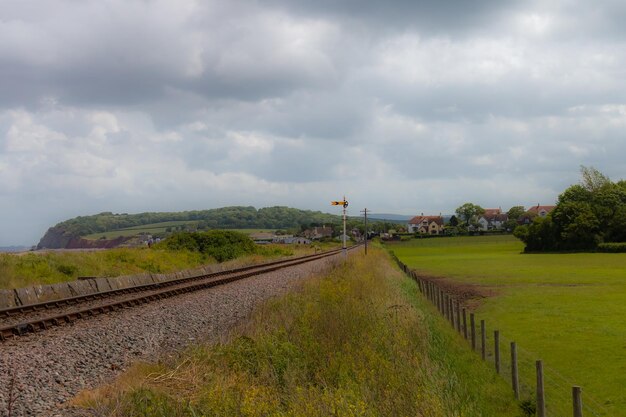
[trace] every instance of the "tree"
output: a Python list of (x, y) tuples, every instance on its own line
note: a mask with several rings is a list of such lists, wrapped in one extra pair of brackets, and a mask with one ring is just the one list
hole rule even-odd
[(616, 183), (611, 182), (607, 177), (594, 168), (581, 167), (581, 183), (569, 187), (559, 196), (556, 208), (545, 218), (535, 218), (529, 226), (515, 229), (515, 236), (526, 242), (526, 251), (579, 250), (593, 249), (601, 242), (621, 242), (626, 241), (626, 184), (623, 180)]
[(581, 202), (565, 202), (557, 206), (551, 216), (558, 234), (557, 236), (558, 240), (555, 249), (567, 250), (586, 249), (591, 249), (595, 247), (599, 241), (598, 233), (600, 224), (589, 203)]
[(514, 232), (514, 235), (526, 244), (525, 251), (546, 251), (555, 250), (557, 239), (557, 232), (550, 216), (545, 217), (536, 217), (531, 224), (517, 227)]
[(456, 215), (465, 222), (466, 226), (469, 226), (474, 219), (482, 214), (486, 211), (482, 207), (468, 202), (459, 207), (455, 211)]
[(504, 224), (506, 230), (510, 231), (514, 231), (518, 225), (517, 221), (525, 212), (524, 206), (512, 206), (507, 213), (508, 220)]
[(458, 225), (459, 223), (458, 218), (454, 215), (452, 215), (449, 221), (449, 225), (453, 227), (459, 226)]
[(586, 167), (581, 165), (580, 169), (582, 178), (581, 182), (583, 187), (587, 190), (591, 192), (596, 191), (605, 185), (611, 183), (610, 179), (606, 176), (596, 169), (592, 167)]

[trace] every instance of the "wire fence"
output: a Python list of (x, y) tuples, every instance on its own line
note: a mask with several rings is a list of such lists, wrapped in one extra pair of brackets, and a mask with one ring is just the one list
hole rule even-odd
[(538, 355), (519, 346), (496, 329), (490, 329), (487, 322), (476, 317), (474, 313), (463, 307), (453, 294), (447, 292), (433, 281), (420, 278), (417, 274), (403, 263), (392, 253), (391, 255), (403, 271), (417, 282), (420, 291), (438, 310), (456, 331), (468, 341), (469, 346), (479, 354), (484, 361), (490, 364), (499, 375), (511, 384), (513, 392), (521, 407), (529, 416), (548, 417), (581, 417), (585, 416), (608, 417), (612, 415), (601, 402), (587, 393), (581, 394), (581, 389), (562, 373), (538, 360)]

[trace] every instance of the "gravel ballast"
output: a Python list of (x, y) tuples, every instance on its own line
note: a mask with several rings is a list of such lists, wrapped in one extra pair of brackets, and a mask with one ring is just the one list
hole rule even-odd
[(174, 297), (144, 305), (118, 311), (49, 330), (45, 332), (12, 339), (0, 344), (0, 415), (8, 415), (9, 403), (13, 397), (12, 416), (71, 416), (88, 415), (84, 410), (73, 410), (67, 407), (67, 402), (83, 389), (96, 387), (112, 379), (134, 361), (152, 359), (200, 341), (216, 341), (251, 313), (254, 307), (260, 302), (289, 290), (304, 278), (328, 271), (342, 258), (340, 254), (331, 257), (249, 278), (209, 289)]

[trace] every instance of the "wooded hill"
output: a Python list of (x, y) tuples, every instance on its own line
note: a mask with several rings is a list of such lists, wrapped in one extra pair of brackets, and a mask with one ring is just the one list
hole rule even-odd
[(257, 209), (253, 207), (234, 206), (207, 210), (178, 212), (151, 212), (135, 214), (116, 214), (109, 212), (88, 216), (81, 216), (61, 222), (49, 229), (38, 244), (38, 248), (63, 248), (81, 246), (76, 242), (85, 236), (99, 233), (110, 232), (145, 225), (152, 225), (168, 222), (194, 222), (197, 229), (284, 229), (308, 227), (309, 225), (338, 224), (342, 217), (317, 211), (303, 210), (281, 206), (263, 208)]

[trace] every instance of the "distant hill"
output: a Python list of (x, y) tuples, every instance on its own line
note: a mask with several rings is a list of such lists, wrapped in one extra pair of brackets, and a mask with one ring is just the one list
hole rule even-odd
[(395, 222), (404, 223), (415, 216), (407, 215), (390, 214), (384, 213), (372, 213), (368, 215), (368, 219), (377, 220), (381, 220), (391, 222)]
[(109, 212), (88, 216), (81, 216), (59, 223), (47, 231), (38, 244), (37, 249), (47, 248), (54, 249), (60, 248), (105, 247), (116, 246), (141, 233), (153, 233), (157, 230), (162, 231), (171, 231), (184, 228), (189, 225), (194, 229), (280, 229), (297, 228), (314, 224), (331, 224), (340, 222), (341, 217), (317, 211), (303, 210), (280, 206), (257, 209), (253, 207), (235, 206), (198, 211), (172, 212), (150, 212), (135, 214), (116, 214)]

